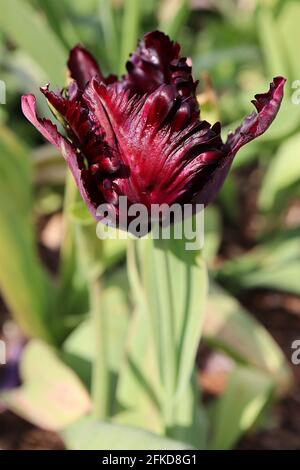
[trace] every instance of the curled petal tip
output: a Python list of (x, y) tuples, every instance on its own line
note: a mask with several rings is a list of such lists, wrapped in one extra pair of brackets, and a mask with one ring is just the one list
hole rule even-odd
[(276, 103), (281, 102), (284, 86), (286, 82), (286, 78), (279, 76), (274, 78), (270, 85), (269, 91), (265, 93), (255, 95), (255, 99), (251, 101), (256, 108), (258, 112), (262, 111), (263, 107), (269, 104), (272, 99)]
[(273, 79), (267, 92), (255, 95), (255, 99), (252, 101), (257, 111), (246, 117), (239, 128), (237, 128), (235, 132), (229, 134), (226, 145), (228, 145), (230, 150), (229, 154), (232, 158), (242, 146), (264, 133), (269, 127), (275, 118), (280, 107), (284, 92), (284, 87), (286, 80), (284, 77), (277, 76)]
[(48, 141), (52, 144), (58, 146), (58, 135), (57, 131), (56, 126), (52, 124), (49, 120), (45, 119), (40, 119), (37, 117), (36, 106), (36, 100), (34, 94), (30, 94), (21, 96), (21, 105), (22, 111), (25, 116)]
[(96, 217), (96, 208), (89, 194), (87, 187), (88, 185), (84, 178), (84, 173), (78, 162), (76, 150), (72, 144), (59, 133), (56, 126), (49, 120), (38, 117), (36, 110), (36, 103), (35, 96), (32, 94), (21, 96), (21, 107), (24, 115), (44, 137), (48, 141), (59, 149), (66, 161), (73, 175), (82, 197), (92, 214)]

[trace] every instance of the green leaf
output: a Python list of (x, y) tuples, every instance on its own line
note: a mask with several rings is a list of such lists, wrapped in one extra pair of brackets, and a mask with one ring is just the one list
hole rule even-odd
[(215, 285), (211, 285), (203, 331), (204, 338), (211, 346), (223, 350), (241, 364), (247, 364), (270, 375), (276, 386), (278, 394), (282, 395), (290, 389), (292, 382), (291, 372), (287, 364), (284, 356), (280, 348), (268, 332), (237, 300)]
[[(130, 323), (126, 352), (126, 358), (120, 370), (120, 378), (117, 391), (118, 400), (121, 406), (121, 411), (113, 418), (115, 423), (138, 426), (157, 433), (164, 433), (163, 406), (162, 400), (163, 396), (160, 381), (154, 346), (154, 339), (151, 333), (151, 325), (149, 316), (146, 311), (143, 296), (143, 288), (140, 283), (141, 281), (134, 256), (134, 242), (129, 245), (128, 258), (129, 275), (135, 298), (136, 309)], [(200, 405), (200, 392), (194, 376), (180, 397), (177, 405), (173, 410), (174, 414), (172, 426), (168, 430), (169, 435), (176, 439), (191, 444), (197, 448), (205, 448), (206, 444), (207, 423), (204, 411)]]
[(271, 160), (269, 166), (265, 175), (259, 200), (260, 207), (264, 210), (270, 210), (274, 204), (277, 196), (282, 190), (287, 189), (293, 184), (300, 180), (300, 161), (299, 157), (300, 149), (300, 134), (296, 134), (283, 142), (283, 143), (279, 148), (275, 156)]
[(67, 446), (71, 450), (161, 450), (159, 449), (168, 450), (192, 449), (192, 448), (180, 442), (164, 438), (149, 432), (137, 428), (118, 425), (97, 421), (89, 417), (86, 417), (63, 431), (62, 436)]
[(1, 11), (0, 22), (0, 29), (19, 47), (26, 51), (43, 69), (54, 86), (63, 83), (67, 52), (65, 48), (37, 10), (32, 7), (29, 2), (25, 2), (21, 0), (0, 0), (0, 7)]
[(84, 202), (80, 200), (74, 203), (68, 208), (70, 216), (74, 222), (84, 226), (87, 225), (95, 225), (95, 221), (92, 216)]
[(186, 22), (188, 18), (190, 10), (189, 4), (188, 0), (168, 0), (161, 3), (159, 13), (160, 20), (159, 25), (159, 29), (169, 35), (172, 39), (176, 39), (181, 28)]
[[(112, 415), (117, 410), (116, 393), (116, 389), (119, 375), (124, 354), (129, 312), (126, 294), (126, 283), (123, 277), (119, 279), (114, 278), (110, 281), (110, 285), (102, 289), (101, 296), (101, 303), (100, 307), (106, 317), (106, 327), (104, 334), (109, 340), (107, 343), (107, 362), (110, 386), (110, 401), (109, 408)], [(83, 378), (86, 383), (90, 384), (91, 376), (90, 378), (92, 364), (95, 360), (96, 346), (96, 337), (93, 324), (91, 318), (88, 318), (72, 332), (63, 344), (63, 350), (69, 357), (68, 363), (72, 364), (78, 374)], [(76, 368), (78, 360), (78, 369)]]
[(221, 450), (232, 448), (243, 433), (253, 426), (255, 422), (270, 399), (273, 388), (273, 383), (271, 378), (266, 374), (257, 370), (246, 367), (239, 366), (234, 368), (230, 375), (226, 389), (224, 393), (218, 400), (214, 406), (212, 424), (212, 433), (210, 449)]
[(20, 371), (23, 383), (20, 387), (1, 394), (1, 399), (7, 407), (15, 413), (34, 424), (44, 429), (55, 431), (63, 429), (87, 413), (91, 407), (90, 399), (85, 389), (74, 372), (61, 362), (51, 348), (44, 343), (38, 340), (32, 340), (26, 347), (23, 353), (20, 366)]
[(37, 336), (49, 341), (54, 341), (53, 335), (55, 327), (52, 319), (54, 307), (53, 303), (55, 295), (48, 277), (43, 269), (36, 250), (32, 219), (31, 220), (32, 200), (31, 166), (27, 149), (6, 127), (0, 127), (0, 149), (1, 153), (0, 164), (0, 256), (1, 260), (0, 269), (0, 286), (2, 294), (12, 314), (20, 326), (28, 336)]
[(180, 405), (176, 407), (175, 414), (174, 425), (169, 431), (169, 435), (173, 438), (189, 444), (198, 449), (202, 450), (207, 449), (207, 445), (209, 430), (209, 423), (206, 409), (201, 402), (202, 398), (197, 377), (196, 367), (191, 381), (181, 398)]
[[(298, 19), (300, 15), (300, 5), (298, 0), (291, 1), (291, 0), (283, 5), (279, 15), (277, 24), (276, 37), (278, 37), (279, 32), (279, 40), (281, 41), (285, 56), (288, 60), (290, 73), (288, 78), (295, 80), (299, 78), (300, 74), (300, 67), (299, 60), (295, 56), (295, 44), (299, 43), (300, 39), (300, 33), (298, 23)], [(279, 68), (276, 73), (279, 74), (283, 73)]]
[(140, 23), (140, 0), (124, 0), (124, 8), (122, 25), (121, 46), (121, 50), (119, 68), (119, 74), (123, 74), (125, 70), (125, 64), (129, 58), (129, 54), (134, 51), (137, 43), (139, 31)]
[(267, 241), (244, 255), (232, 259), (225, 262), (217, 272), (217, 279), (230, 290), (233, 292), (237, 292), (242, 289), (251, 289), (259, 287), (271, 288), (297, 294), (296, 295), (300, 294), (299, 282), (298, 282), (300, 271), (300, 255), (299, 232), (296, 230), (281, 234), (279, 233), (276, 238)]
[(125, 358), (123, 358), (117, 390), (117, 396), (121, 409), (114, 419), (116, 423), (127, 425), (131, 425), (143, 428), (153, 432), (160, 433), (164, 432), (160, 406), (160, 386), (159, 377), (152, 337), (150, 331), (148, 316), (144, 310), (136, 308), (131, 319), (128, 331), (128, 336), (126, 344), (126, 353)]
[(74, 47), (75, 44), (81, 42), (80, 37), (76, 28), (75, 29), (74, 23), (71, 19), (72, 17), (72, 13), (68, 7), (66, 0), (61, 0), (58, 2), (53, 2), (53, 0), (37, 0), (43, 13), (45, 14), (49, 24), (60, 40), (64, 45), (67, 49)]
[(74, 236), (76, 240), (77, 250), (80, 250), (80, 255), (82, 266), (87, 271), (87, 275), (95, 276), (112, 267), (125, 258), (126, 254), (127, 240), (120, 237), (118, 229), (110, 227), (105, 227), (107, 238), (104, 239), (98, 238), (98, 223), (101, 227), (101, 222), (96, 222), (93, 218), (82, 200), (77, 201), (69, 204), (66, 210), (70, 225), (70, 230), (74, 232)]
[(279, 75), (287, 76), (288, 73), (286, 60), (284, 58), (284, 50), (282, 46), (282, 41), (278, 30), (278, 26), (273, 16), (271, 9), (263, 6), (258, 10), (257, 21), (257, 29), (265, 61), (268, 68), (268, 74), (271, 77)]
[[(116, 27), (116, 23), (114, 7), (112, 0), (99, 0), (99, 15), (100, 23), (104, 38), (105, 45), (105, 49), (107, 54), (107, 58), (110, 65), (112, 71), (117, 71), (119, 66), (120, 55), (119, 46), (119, 40)], [(121, 63), (122, 67), (125, 65)]]
[(132, 287), (135, 294), (135, 298), (139, 297), (145, 311), (149, 316), (149, 322), (152, 337), (155, 339), (154, 346), (161, 387), (160, 399), (162, 403), (165, 422), (170, 420), (170, 427), (174, 416), (173, 407), (179, 406), (180, 401), (190, 382), (193, 372), (196, 353), (201, 335), (203, 316), (203, 309), (206, 296), (207, 282), (205, 265), (198, 252), (185, 249), (186, 239), (176, 240), (172, 234), (169, 240), (154, 240), (150, 238), (135, 240), (135, 254), (133, 258), (137, 275)]

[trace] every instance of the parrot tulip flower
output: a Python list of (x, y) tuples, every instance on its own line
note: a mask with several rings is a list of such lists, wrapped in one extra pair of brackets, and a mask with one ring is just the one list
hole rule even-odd
[(119, 80), (113, 75), (104, 77), (97, 63), (90, 53), (79, 45), (72, 49), (68, 62), (71, 83), (59, 93), (51, 92), (48, 85), (41, 88), (53, 112), (65, 129), (65, 136), (59, 133), (56, 126), (49, 120), (37, 116), (34, 95), (22, 96), (22, 109), (25, 116), (47, 140), (61, 151), (73, 175), (83, 199), (96, 219), (102, 218), (97, 213), (97, 207), (105, 202), (113, 209), (117, 222), (120, 217), (119, 198), (126, 195), (129, 205), (137, 203), (144, 204), (148, 209), (153, 204), (208, 204), (214, 199), (228, 172), (235, 155), (241, 147), (265, 132), (276, 116), (282, 99), (285, 78), (275, 77), (267, 93), (256, 95), (253, 101), (256, 110), (245, 119), (235, 132), (229, 134), (226, 142), (222, 142), (220, 122), (213, 125), (200, 118), (200, 112), (196, 97), (196, 85), (188, 59), (179, 56), (180, 46), (163, 33), (156, 31), (145, 35), (126, 65), (127, 73)]

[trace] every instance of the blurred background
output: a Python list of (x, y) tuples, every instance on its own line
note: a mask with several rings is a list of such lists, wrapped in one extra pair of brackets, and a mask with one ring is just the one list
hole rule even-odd
[[(240, 151), (218, 199), (205, 213), (206, 237), (204, 252), (210, 270), (211, 286), (203, 343), (198, 350), (199, 384), (202, 388), (204, 401), (209, 403), (217, 397), (226, 404), (218, 426), (230, 436), (230, 421), (237, 402), (229, 387), (246, 386), (251, 409), (233, 432), (226, 446), (246, 449), (300, 449), (300, 367), (297, 363), (296, 340), (300, 340), (300, 188), (300, 92), (300, 59), (297, 48), (300, 43), (300, 1), (296, 0), (136, 0), (0, 0), (0, 79), (6, 95), (0, 106), (0, 338), (6, 342), (9, 365), (0, 367), (0, 389), (5, 390), (18, 383), (17, 369), (21, 351), (27, 337), (37, 337), (57, 346), (63, 355), (70, 351), (68, 340), (83, 319), (86, 312), (86, 291), (77, 268), (83, 264), (68, 236), (71, 232), (77, 243), (81, 243), (79, 227), (95, 230), (82, 220), (80, 205), (73, 212), (66, 224), (64, 206), (70, 194), (65, 191), (66, 170), (64, 161), (54, 148), (46, 144), (20, 112), (20, 96), (31, 91), (37, 94), (38, 107), (43, 115), (50, 115), (38, 89), (40, 85), (50, 82), (52, 88), (64, 86), (66, 76), (65, 66), (70, 48), (80, 42), (96, 56), (104, 73), (124, 74), (127, 58), (144, 32), (160, 29), (182, 45), (182, 55), (192, 58), (194, 78), (199, 79), (198, 94), (202, 119), (222, 122), (224, 134), (234, 129), (253, 108), (251, 101), (255, 93), (265, 92), (275, 75), (287, 76), (285, 97), (279, 115), (267, 133)], [(62, 442), (56, 433), (44, 430), (12, 401), (4, 400), (0, 408), (0, 449), (51, 449), (62, 448)], [(97, 267), (126, 291), (124, 277), (125, 246), (106, 246), (105, 266)], [(272, 379), (272, 394), (262, 386), (262, 373)], [(253, 413), (257, 397), (262, 400), (263, 413)], [(246, 363), (251, 369), (251, 376), (240, 373)], [(113, 291), (113, 302), (119, 302), (118, 291)], [(234, 369), (236, 382), (228, 382)], [(219, 441), (216, 435), (214, 446), (218, 449)]]

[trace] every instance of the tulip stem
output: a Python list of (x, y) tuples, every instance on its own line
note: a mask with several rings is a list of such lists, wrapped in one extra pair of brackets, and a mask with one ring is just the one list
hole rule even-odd
[(168, 308), (165, 309), (161, 318), (161, 335), (163, 356), (168, 358), (168, 363), (163, 362), (163, 381), (165, 389), (164, 411), (164, 418), (166, 429), (167, 430), (172, 427), (174, 415), (173, 408), (173, 396), (176, 385), (176, 347), (174, 325), (175, 321), (174, 316), (175, 307), (173, 303), (173, 297), (171, 277), (168, 249), (162, 241), (161, 242), (163, 253), (166, 281), (166, 288), (165, 295)]
[(101, 303), (101, 285), (99, 279), (97, 279), (91, 282), (90, 292), (91, 300), (91, 307), (95, 340), (95, 352), (92, 375), (92, 384), (93, 412), (96, 419), (103, 420), (109, 415), (109, 372), (107, 356), (107, 338), (106, 319), (105, 312), (102, 308)]

